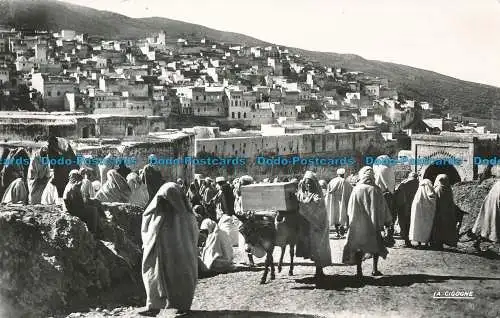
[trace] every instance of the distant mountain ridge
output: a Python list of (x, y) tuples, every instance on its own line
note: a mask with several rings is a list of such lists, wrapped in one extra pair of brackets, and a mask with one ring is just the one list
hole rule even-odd
[[(15, 1), (10, 0), (0, 2), (0, 24), (21, 28), (47, 29), (52, 30), (69, 29), (111, 39), (132, 39), (141, 38), (165, 30), (168, 36), (173, 38), (189, 36), (197, 36), (221, 42), (263, 46), (271, 44), (242, 34), (220, 31), (199, 25), (158, 17), (136, 19), (115, 13), (97, 10), (85, 7), (52, 0), (23, 0)], [(434, 72), (398, 64), (365, 59), (357, 55), (320, 52), (315, 52), (289, 47), (285, 44), (290, 51), (298, 53), (311, 60), (338, 67), (343, 67), (352, 71), (360, 71), (371, 75), (388, 78), (391, 86), (408, 98), (424, 101), (440, 106), (447, 100), (450, 112), (485, 118), (495, 117), (500, 119), (500, 88), (461, 80)]]

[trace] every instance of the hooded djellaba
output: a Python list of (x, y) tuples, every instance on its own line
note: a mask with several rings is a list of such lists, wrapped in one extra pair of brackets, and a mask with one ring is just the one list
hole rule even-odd
[(52, 166), (53, 170), (54, 182), (58, 191), (59, 197), (62, 197), (67, 183), (70, 171), (76, 169), (77, 171), (80, 167), (76, 164), (77, 160), (76, 155), (73, 150), (71, 146), (67, 140), (63, 138), (52, 136), (50, 136), (48, 140), (48, 155), (49, 159), (54, 160), (61, 160), (61, 159), (72, 163), (70, 164), (55, 164)]
[(130, 172), (127, 177), (127, 183), (131, 191), (131, 195), (129, 201), (130, 204), (136, 205), (144, 208), (148, 205), (149, 199), (149, 195), (147, 189), (147, 187), (142, 181), (138, 174), (134, 172)]
[(226, 232), (222, 231), (213, 220), (206, 218), (202, 223), (200, 227), (200, 231), (204, 231), (207, 237), (201, 253), (201, 259), (204, 265), (205, 269), (209, 272), (222, 273), (230, 271), (234, 268), (233, 259), (233, 250), (230, 239)]
[(143, 214), (141, 231), (144, 250), (142, 264), (142, 275), (147, 297), (146, 306), (146, 311), (140, 315), (157, 315), (163, 308), (175, 308), (181, 313), (189, 312), (193, 299), (198, 277), (198, 250), (197, 246), (199, 233), (196, 220), (186, 196), (178, 185), (172, 182), (168, 182), (161, 187)]
[(480, 245), (481, 241), (487, 241), (497, 243), (500, 241), (500, 218), (499, 214), (500, 206), (500, 181), (497, 181), (486, 196), (484, 200), (472, 230), (472, 234), (477, 237), (474, 245), (477, 250), (480, 251)]
[(218, 226), (221, 231), (225, 232), (228, 236), (232, 245), (233, 246), (237, 246), (239, 237), (239, 231), (238, 231), (240, 223), (239, 219), (235, 215), (235, 208), (234, 210), (235, 199), (234, 194), (232, 189), (224, 177), (217, 177), (216, 180), (218, 191), (217, 195), (211, 200), (215, 202), (217, 214), (218, 222)]
[(420, 181), (419, 186), (411, 205), (411, 213), (409, 233), (408, 240), (418, 242), (419, 246), (423, 243), (428, 243), (431, 237), (431, 233), (435, 217), (436, 207), (436, 194), (431, 181), (427, 179)]
[(449, 179), (446, 174), (441, 174), (436, 177), (434, 184), (437, 199), (436, 204), (436, 213), (435, 215), (431, 238), (431, 247), (439, 250), (443, 248), (443, 244), (453, 247), (457, 247), (458, 237), (458, 232), (457, 228), (458, 218), (458, 210), (453, 199), (453, 194)]
[(106, 183), (108, 174), (108, 172), (114, 168), (116, 161), (112, 154), (108, 153), (98, 165), (98, 168), (100, 177), (100, 181), (102, 185)]
[(395, 243), (394, 238), (393, 239), (394, 231), (394, 225), (397, 219), (397, 212), (394, 206), (394, 195), (396, 183), (394, 167), (391, 163), (391, 159), (388, 155), (383, 155), (376, 158), (375, 163), (377, 163), (373, 165), (373, 170), (375, 178), (375, 185), (381, 189), (385, 199), (390, 212), (392, 216), (393, 224), (388, 227), (387, 241), (392, 247)]
[(97, 235), (99, 234), (100, 225), (99, 220), (99, 208), (90, 202), (92, 200), (85, 198), (82, 194), (81, 189), (83, 177), (78, 170), (72, 170), (69, 175), (69, 181), (65, 189), (63, 196), (64, 205), (63, 206), (68, 213), (81, 219), (88, 227), (89, 231)]
[(83, 178), (79, 171), (80, 170), (72, 170), (69, 174), (68, 181), (63, 194), (64, 205), (64, 209), (69, 212), (73, 215), (80, 217), (84, 212), (85, 207), (84, 206), (83, 196), (81, 192), (81, 186)]
[(327, 201), (327, 208), (329, 219), (329, 226), (334, 227), (337, 233), (337, 237), (340, 237), (344, 234), (348, 224), (347, 213), (347, 206), (353, 188), (345, 178), (345, 169), (341, 168), (337, 170), (337, 176), (329, 182), (327, 189), (328, 200)]
[(316, 264), (316, 278), (324, 277), (323, 268), (332, 265), (331, 252), (329, 241), (329, 234), (328, 217), (324, 201), (322, 190), (315, 174), (308, 170), (299, 184), (297, 196), (299, 203), (299, 214), (303, 217), (299, 224), (299, 233), (296, 256), (311, 259)]
[(26, 183), (26, 178), (29, 166), (30, 156), (24, 148), (20, 147), (8, 152), (8, 153), (5, 159), (6, 163), (2, 168), (0, 173), (1, 183), (1, 189), (6, 190), (9, 186), (15, 179), (20, 178)]
[(392, 224), (392, 216), (388, 208), (384, 197), (379, 187), (375, 185), (375, 177), (372, 167), (364, 167), (359, 172), (359, 179), (351, 194), (348, 206), (349, 229), (347, 233), (347, 238), (343, 253), (343, 263), (350, 265), (357, 265), (357, 277), (363, 277), (361, 265), (363, 260), (373, 256), (374, 264), (372, 275), (377, 276), (382, 275), (378, 270), (378, 258), (379, 256), (385, 259), (388, 253), (381, 234), (385, 226)]
[(128, 203), (131, 195), (131, 191), (128, 185), (126, 180), (119, 174), (114, 170), (110, 170), (107, 174), (107, 180), (95, 196), (95, 200), (96, 199), (102, 202), (107, 202), (114, 203), (112, 202), (124, 203)]
[(153, 199), (160, 187), (164, 184), (164, 180), (159, 170), (157, 165), (155, 164), (156, 160), (156, 156), (152, 154), (148, 158), (148, 162), (140, 172), (140, 176), (144, 184), (146, 184), (150, 200), (149, 199), (149, 203)]
[(59, 198), (54, 176), (51, 176), (51, 177), (48, 182), (42, 193), (41, 198), (41, 204), (44, 205), (51, 205), (60, 204), (60, 198)]
[(50, 168), (46, 161), (44, 163), (42, 158), (47, 158), (47, 148), (43, 146), (40, 150), (36, 151), (33, 155), (28, 169), (27, 178), (27, 182), (29, 193), (29, 204), (40, 204), (41, 200), (42, 194), (50, 178)]
[(411, 243), (409, 239), (410, 219), (411, 217), (412, 203), (415, 196), (419, 187), (419, 181), (418, 176), (415, 172), (410, 172), (407, 178), (400, 183), (396, 189), (394, 197), (394, 202), (398, 217), (398, 222), (400, 226), (401, 232), (401, 236), (405, 241), (405, 247), (411, 247)]
[(13, 172), (13, 176), (17, 178), (9, 184), (3, 195), (1, 203), (24, 204), (28, 204), (28, 190), (23, 179), (18, 175), (16, 175), (16, 172)]
[(115, 170), (125, 179), (127, 178), (127, 177), (132, 171), (131, 169), (127, 167), (124, 161), (125, 160), (120, 160), (120, 162), (118, 167), (119, 168)]
[(94, 191), (94, 187), (92, 186), (92, 182), (90, 178), (91, 172), (88, 168), (84, 167), (83, 166), (80, 170), (80, 174), (81, 174), (83, 178), (81, 188), (82, 195), (85, 199), (89, 200), (90, 199), (94, 199), (96, 192)]

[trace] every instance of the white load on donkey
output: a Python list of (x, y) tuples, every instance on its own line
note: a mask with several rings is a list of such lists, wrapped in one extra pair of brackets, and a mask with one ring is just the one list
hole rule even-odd
[(261, 279), (261, 285), (266, 282), (269, 271), (269, 267), (271, 267), (271, 280), (275, 280), (275, 272), (273, 256), (274, 246), (281, 246), (281, 255), (278, 266), (278, 272), (281, 271), (285, 249), (288, 244), (290, 247), (290, 266), (289, 275), (293, 275), (293, 264), (294, 250), (296, 243), (296, 237), (298, 230), (298, 204), (296, 194), (297, 184), (292, 182), (281, 182), (283, 183), (261, 184), (252, 184), (241, 187), (242, 205), (243, 212), (237, 213), (237, 217), (243, 222), (240, 228), (240, 232), (243, 236), (248, 244), (252, 246), (252, 253), (257, 257), (261, 257), (266, 256), (264, 273)]

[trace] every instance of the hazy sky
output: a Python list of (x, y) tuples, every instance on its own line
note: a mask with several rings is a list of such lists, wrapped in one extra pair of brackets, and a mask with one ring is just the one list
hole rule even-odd
[(373, 59), (404, 64), (434, 71), (466, 80), (493, 85), (500, 87), (500, 0), (64, 0), (69, 2), (104, 10), (113, 11), (132, 17), (159, 16), (194, 23), (221, 30), (241, 33), (270, 42), (312, 50), (356, 54), (368, 59)]

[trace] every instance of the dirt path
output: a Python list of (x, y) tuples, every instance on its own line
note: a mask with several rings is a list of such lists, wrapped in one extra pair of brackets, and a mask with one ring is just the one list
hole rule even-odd
[[(296, 259), (295, 276), (288, 276), (288, 266), (277, 276), (276, 280), (264, 285), (258, 285), (262, 273), (261, 268), (257, 271), (248, 269), (200, 280), (197, 289), (190, 317), (363, 317), (500, 317), (500, 261), (454, 251), (431, 251), (402, 248), (399, 240), (397, 246), (391, 249), (387, 260), (381, 260), (379, 267), (385, 276), (377, 278), (366, 277), (363, 283), (354, 279), (355, 267), (336, 265), (328, 268), (324, 271), (328, 276), (324, 283), (317, 285), (313, 281), (314, 268), (313, 264), (300, 258)], [(135, 307), (124, 307), (85, 313), (74, 313), (69, 317), (104, 317), (108, 316), (131, 317), (141, 317), (136, 314), (140, 309)], [(473, 291), (476, 299), (468, 300), (433, 299), (434, 292), (452, 290)], [(334, 262), (339, 264), (344, 240), (331, 240), (331, 244)], [(364, 275), (369, 275), (372, 269), (371, 260), (364, 263)], [(167, 317), (174, 316), (172, 312), (164, 311), (157, 317)], [(275, 261), (280, 253), (278, 248), (275, 255)], [(287, 251), (285, 258), (287, 265), (289, 260)], [(240, 253), (238, 259), (244, 261)]]

